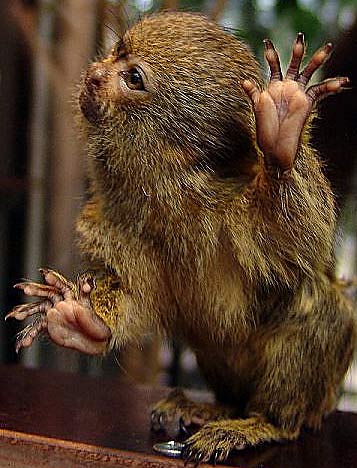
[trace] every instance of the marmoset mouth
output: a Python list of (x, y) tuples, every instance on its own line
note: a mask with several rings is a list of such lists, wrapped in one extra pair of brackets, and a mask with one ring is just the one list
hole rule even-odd
[(79, 104), (81, 111), (86, 119), (93, 125), (99, 125), (104, 115), (103, 111), (104, 109), (103, 103), (100, 102), (94, 93), (90, 93), (86, 87), (81, 93), (79, 97)]

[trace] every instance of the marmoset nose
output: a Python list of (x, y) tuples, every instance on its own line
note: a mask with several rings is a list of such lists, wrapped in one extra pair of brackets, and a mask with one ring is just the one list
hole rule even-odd
[(86, 78), (86, 82), (88, 86), (89, 85), (97, 88), (101, 86), (106, 80), (108, 76), (109, 72), (106, 66), (102, 63), (98, 62), (99, 63), (93, 63), (89, 68), (87, 72)]

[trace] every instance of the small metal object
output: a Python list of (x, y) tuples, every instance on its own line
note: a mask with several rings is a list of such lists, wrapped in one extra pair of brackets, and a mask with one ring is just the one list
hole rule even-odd
[(153, 446), (153, 449), (157, 452), (168, 457), (175, 458), (180, 458), (182, 454), (182, 451), (184, 447), (184, 443), (182, 443), (174, 441), (167, 441), (169, 442), (158, 443)]

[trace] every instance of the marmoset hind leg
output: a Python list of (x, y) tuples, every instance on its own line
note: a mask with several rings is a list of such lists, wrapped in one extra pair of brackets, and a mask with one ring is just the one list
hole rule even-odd
[(318, 429), (324, 416), (334, 409), (341, 382), (352, 360), (356, 337), (356, 333), (351, 304), (333, 284), (329, 288), (326, 284), (317, 290), (309, 287), (303, 288), (294, 298), (289, 310), (287, 320), (277, 326), (272, 324), (257, 332), (255, 337), (257, 354), (257, 368), (263, 369), (256, 379), (256, 388), (249, 397), (246, 411), (247, 419), (228, 419), (207, 423), (196, 433), (187, 440), (183, 455), (186, 460), (196, 463), (210, 460), (223, 461), (232, 449), (241, 449), (274, 440), (291, 440), (297, 438), (303, 425)]
[(203, 426), (206, 422), (229, 418), (234, 414), (234, 409), (224, 405), (207, 403), (195, 402), (186, 397), (185, 393), (180, 389), (174, 389), (166, 398), (158, 402), (153, 406), (151, 414), (151, 428), (155, 431), (160, 431), (164, 430), (170, 434), (174, 434), (180, 432), (187, 432), (190, 426)]

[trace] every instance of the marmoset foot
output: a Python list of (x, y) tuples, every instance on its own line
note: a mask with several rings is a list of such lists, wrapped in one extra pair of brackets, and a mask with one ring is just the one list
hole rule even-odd
[(182, 456), (186, 464), (191, 463), (197, 465), (202, 462), (212, 461), (214, 463), (224, 461), (232, 450), (241, 450), (248, 447), (275, 440), (276, 441), (284, 439), (294, 439), (298, 436), (298, 432), (289, 432), (279, 428), (269, 423), (262, 417), (257, 416), (246, 419), (228, 420), (224, 420), (207, 423), (197, 432), (185, 441), (185, 445)]
[(328, 58), (333, 47), (329, 43), (315, 52), (305, 68), (300, 73), (300, 68), (305, 52), (304, 34), (299, 33), (293, 45), (291, 60), (284, 78), (280, 66), (279, 56), (271, 40), (265, 40), (265, 56), (270, 68), (270, 81), (265, 91), (260, 91), (253, 82), (246, 80), (242, 83), (244, 89), (252, 101), (256, 120), (257, 141), (259, 146), (266, 158), (267, 162), (278, 166), (283, 173), (292, 169), (300, 142), (302, 132), (305, 124), (317, 102), (332, 94), (340, 92), (349, 82), (348, 78), (344, 77), (331, 78), (307, 88), (309, 82), (313, 74)]
[(56, 344), (90, 354), (100, 354), (104, 352), (111, 335), (110, 330), (92, 308), (90, 298), (91, 291), (95, 288), (95, 279), (88, 273), (78, 276), (76, 283), (68, 280), (56, 271), (48, 269), (39, 269), (46, 283), (44, 284), (28, 281), (17, 284), (14, 287), (22, 290), (26, 295), (40, 297), (39, 301), (16, 306), (4, 319), (15, 318), (20, 321), (30, 317), (32, 322), (17, 335), (16, 348), (17, 353), (23, 347), (29, 347), (39, 334), (46, 332)]
[(183, 391), (179, 389), (174, 389), (166, 399), (160, 401), (153, 407), (151, 415), (151, 428), (155, 431), (165, 431), (171, 435), (177, 434), (181, 431), (187, 434), (189, 426), (202, 426), (209, 421), (213, 421), (229, 417), (232, 411), (230, 408), (218, 405), (203, 403), (196, 403), (187, 398)]

